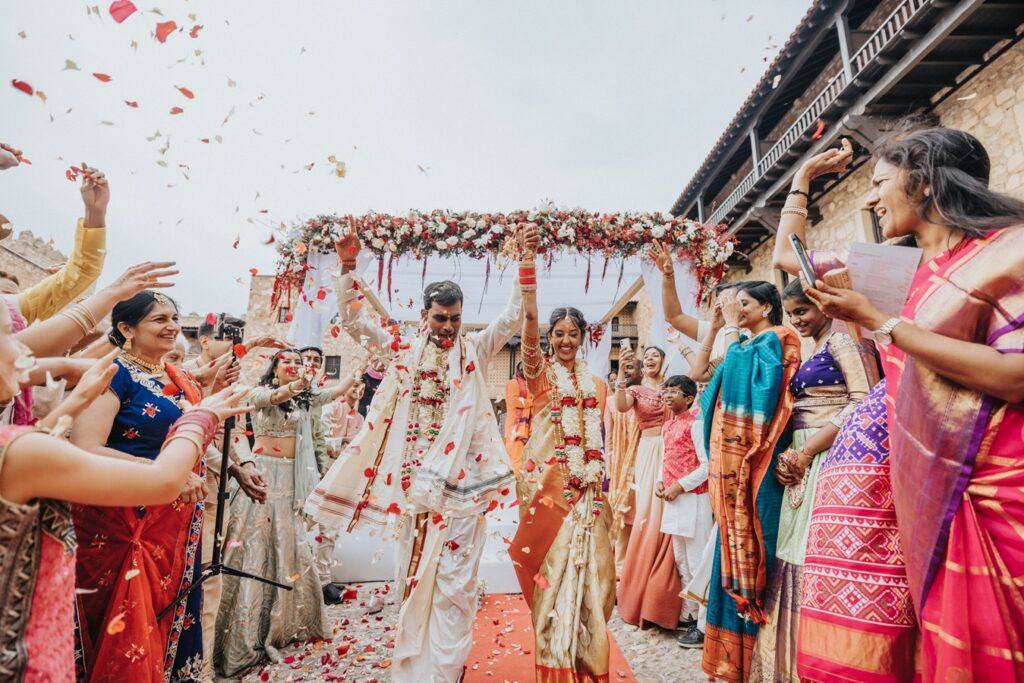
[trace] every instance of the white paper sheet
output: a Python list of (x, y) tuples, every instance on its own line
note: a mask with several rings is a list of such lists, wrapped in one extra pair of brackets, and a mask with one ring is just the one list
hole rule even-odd
[[(850, 247), (846, 263), (854, 290), (864, 295), (882, 312), (892, 316), (898, 316), (905, 303), (923, 252), (918, 248), (859, 242), (854, 242)], [(836, 320), (832, 328), (837, 331), (846, 331), (846, 324)]]

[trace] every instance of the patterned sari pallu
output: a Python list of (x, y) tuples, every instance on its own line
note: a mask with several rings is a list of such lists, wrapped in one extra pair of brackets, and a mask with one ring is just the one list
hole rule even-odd
[[(902, 545), (907, 554), (907, 574), (922, 626), (922, 676), (929, 680), (1024, 681), (1024, 494), (1024, 405), (1010, 404), (952, 383), (893, 345), (885, 349), (884, 362), (888, 386), (887, 405), (892, 441), (892, 483)], [(1014, 227), (992, 232), (984, 238), (970, 238), (919, 267), (901, 317), (938, 334), (988, 346), (1006, 355), (1024, 352), (1024, 228)]]
[(719, 526), (718, 548), (713, 569), (703, 663), (704, 672), (731, 682), (746, 680), (758, 627), (765, 619), (763, 599), (774, 563), (783, 489), (772, 475), (779, 453), (790, 442), (786, 430), (794, 400), (787, 388), (800, 363), (800, 341), (790, 329), (774, 327), (745, 342), (733, 343), (702, 395), (702, 410), (705, 417), (705, 435), (709, 456), (709, 484), (711, 505)]

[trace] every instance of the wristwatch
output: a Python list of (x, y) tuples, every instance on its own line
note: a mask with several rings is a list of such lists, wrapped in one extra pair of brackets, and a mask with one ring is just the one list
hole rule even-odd
[(886, 321), (876, 330), (873, 333), (876, 342), (886, 346), (891, 345), (893, 341), (891, 334), (897, 325), (898, 325), (903, 321), (898, 317), (892, 317)]

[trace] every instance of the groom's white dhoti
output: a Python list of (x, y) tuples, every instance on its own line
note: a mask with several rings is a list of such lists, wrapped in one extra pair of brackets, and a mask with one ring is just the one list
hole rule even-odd
[[(520, 328), (521, 303), (518, 286), (503, 314), (484, 330), (465, 335), (443, 353), (430, 345), (425, 334), (418, 335), (409, 347), (393, 355), (391, 336), (353, 304), (359, 297), (359, 286), (347, 275), (334, 279), (344, 329), (355, 338), (364, 337), (374, 352), (394, 358), (371, 404), (364, 426), (307, 500), (305, 511), (323, 525), (382, 530), (397, 516), (399, 547), (398, 590), (403, 599), (396, 638), (392, 679), (397, 683), (445, 683), (459, 680), (472, 643), (472, 626), (476, 611), (476, 577), (485, 542), (485, 513), (495, 508), (515, 481), (485, 386), (489, 362)], [(419, 368), (434, 368), (440, 355), (448, 387), (442, 416), (435, 425), (419, 425)], [(411, 458), (409, 443), (416, 444)]]

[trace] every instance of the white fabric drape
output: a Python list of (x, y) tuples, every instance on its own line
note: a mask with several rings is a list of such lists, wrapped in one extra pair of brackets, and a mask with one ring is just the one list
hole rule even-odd
[(611, 348), (611, 322), (604, 324), (600, 343), (595, 346), (585, 342), (583, 349), (583, 355), (591, 372), (602, 378), (606, 377), (609, 370), (609, 360)]
[[(662, 301), (662, 275), (652, 260), (644, 258), (641, 262), (641, 270), (645, 288), (651, 304), (651, 327), (648, 333), (648, 345), (658, 346), (666, 351), (667, 357), (664, 372), (666, 376), (686, 373), (690, 368), (675, 345), (669, 343), (667, 339), (668, 325), (664, 317)], [(675, 286), (683, 312), (700, 320), (702, 314), (696, 302), (698, 287), (697, 279), (691, 264), (687, 261), (677, 260), (675, 271)], [(692, 348), (696, 349), (696, 342), (681, 335), (680, 340)]]

